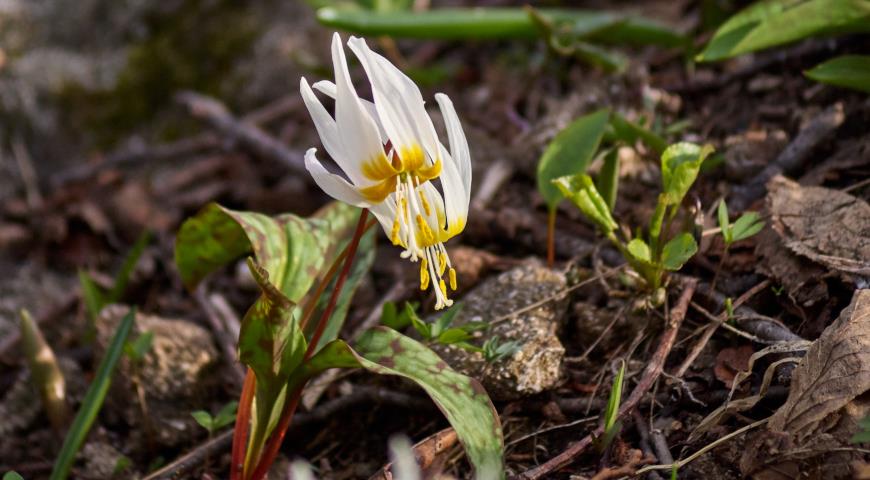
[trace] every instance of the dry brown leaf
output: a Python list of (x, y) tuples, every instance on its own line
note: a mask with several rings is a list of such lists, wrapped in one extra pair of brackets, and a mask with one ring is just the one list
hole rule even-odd
[(818, 470), (820, 464), (813, 459), (824, 459), (824, 478), (840, 478), (849, 474), (849, 461), (854, 460), (852, 452), (843, 450), (852, 434), (857, 430), (857, 422), (868, 412), (868, 403), (855, 398), (870, 390), (870, 289), (856, 291), (850, 304), (809, 349), (806, 356), (794, 371), (789, 396), (786, 402), (769, 420), (766, 431), (755, 436), (741, 461), (741, 470), (758, 478), (782, 478), (783, 472), (796, 470), (803, 473)]
[(865, 201), (843, 192), (821, 187), (804, 187), (780, 175), (769, 181), (767, 204), (771, 217), (771, 226), (778, 233), (789, 250), (836, 271), (854, 274), (865, 277), (870, 276), (870, 206)]
[(721, 381), (730, 389), (735, 377), (738, 372), (747, 370), (749, 367), (749, 360), (754, 352), (753, 348), (747, 344), (737, 348), (726, 348), (721, 350), (717, 355), (714, 367), (714, 373), (717, 379)]

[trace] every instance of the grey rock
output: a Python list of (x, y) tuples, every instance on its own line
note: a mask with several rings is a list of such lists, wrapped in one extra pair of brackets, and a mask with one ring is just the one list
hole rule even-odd
[[(485, 335), (486, 338), (497, 336), (500, 342), (517, 341), (520, 348), (513, 355), (491, 363), (486, 362), (482, 354), (465, 350), (451, 345), (433, 345), (434, 349), (456, 370), (480, 380), (492, 398), (499, 400), (512, 400), (542, 392), (555, 387), (560, 379), (560, 367), (565, 351), (557, 335), (565, 314), (567, 302), (566, 296), (552, 297), (565, 290), (566, 280), (562, 273), (548, 269), (537, 262), (530, 262), (486, 280), (464, 297), (462, 309), (451, 324), (456, 327), (469, 322), (496, 322)], [(478, 331), (479, 339), (474, 343), (481, 343), (486, 339)]]
[[(152, 346), (140, 364), (134, 366), (126, 355), (122, 359), (112, 383), (112, 390), (106, 406), (130, 425), (143, 427), (135, 429), (135, 433), (164, 446), (174, 446), (193, 438), (200, 429), (190, 415), (191, 411), (202, 408), (203, 402), (214, 383), (213, 369), (219, 357), (208, 330), (184, 320), (168, 319), (137, 313), (136, 320), (130, 340), (146, 332), (153, 332)], [(129, 310), (129, 306), (111, 305), (104, 309), (97, 321), (97, 354), (102, 356), (121, 320)], [(140, 394), (144, 397), (148, 422), (144, 421), (143, 406), (139, 400)]]

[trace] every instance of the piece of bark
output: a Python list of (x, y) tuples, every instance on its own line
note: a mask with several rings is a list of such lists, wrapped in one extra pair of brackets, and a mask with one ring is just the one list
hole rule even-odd
[(565, 314), (567, 301), (566, 295), (557, 295), (567, 287), (564, 274), (545, 267), (536, 262), (531, 262), (484, 281), (462, 299), (463, 307), (454, 320), (451, 326), (459, 326), (469, 322), (493, 323), (485, 338), (497, 337), (501, 343), (517, 341), (519, 349), (512, 355), (491, 363), (486, 361), (481, 353), (467, 351), (457, 346), (436, 344), (432, 347), (456, 370), (480, 380), (494, 400), (513, 400), (554, 388), (559, 380), (561, 363), (565, 350), (556, 335)]
[(763, 479), (781, 479), (800, 472), (803, 478), (847, 478), (851, 472), (850, 462), (862, 457), (852, 449), (848, 449), (849, 439), (858, 429), (857, 422), (870, 412), (870, 404), (862, 397), (870, 388), (870, 290), (856, 290), (850, 304), (813, 344), (802, 361), (794, 371), (788, 399), (770, 419), (766, 431), (756, 434), (750, 441), (739, 465), (744, 474)]

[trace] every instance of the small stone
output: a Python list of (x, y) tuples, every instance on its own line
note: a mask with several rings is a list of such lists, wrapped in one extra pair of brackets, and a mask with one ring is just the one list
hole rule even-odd
[[(154, 441), (161, 445), (173, 446), (193, 438), (200, 430), (189, 413), (204, 406), (203, 400), (213, 384), (210, 374), (218, 360), (218, 353), (207, 330), (188, 321), (164, 318), (138, 313), (128, 342), (132, 342), (140, 335), (149, 331), (153, 333), (152, 345), (139, 365), (134, 366), (125, 354), (117, 367), (119, 371), (113, 378), (110, 396), (107, 401), (107, 408), (130, 424), (141, 427), (135, 430), (137, 435), (151, 436)], [(111, 305), (103, 310), (97, 321), (97, 354), (101, 359), (121, 320), (129, 312), (129, 306)], [(140, 393), (144, 396), (148, 422), (144, 421), (143, 406), (139, 400)]]
[[(130, 474), (129, 467), (130, 460), (108, 443), (100, 441), (86, 443), (78, 457), (85, 460), (84, 478), (101, 479), (114, 478), (123, 473)], [(134, 478), (128, 477), (125, 474), (124, 478)]]
[[(512, 355), (489, 364), (480, 353), (467, 351), (456, 346), (435, 344), (433, 348), (456, 370), (480, 380), (492, 398), (498, 400), (514, 400), (524, 396), (533, 395), (555, 387), (560, 377), (560, 367), (565, 350), (556, 335), (566, 310), (567, 300), (565, 295), (551, 298), (565, 290), (566, 282), (564, 274), (546, 268), (535, 260), (486, 280), (464, 297), (462, 309), (453, 321), (452, 326), (460, 326), (469, 322), (492, 322), (499, 319), (485, 336), (497, 337), (501, 343), (517, 341), (519, 349)], [(485, 339), (481, 336), (474, 343), (481, 344)]]

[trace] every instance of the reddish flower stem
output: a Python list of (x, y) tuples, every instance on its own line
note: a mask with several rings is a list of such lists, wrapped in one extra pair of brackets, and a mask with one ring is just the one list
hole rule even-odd
[[(308, 344), (304, 357), (306, 361), (313, 355), (330, 317), (336, 305), (339, 296), (350, 271), (361, 238), (367, 229), (366, 220), (368, 213), (368, 209), (363, 209), (360, 216), (354, 235), (346, 251), (347, 253), (343, 266), (330, 297), (329, 302), (318, 323), (317, 327)], [(256, 467), (248, 480), (263, 480), (276, 457), (297, 407), (305, 385), (304, 383), (291, 393), (286, 403), (279, 422), (266, 444), (262, 455)], [(323, 281), (328, 283), (328, 278)]]
[(256, 383), (256, 378), (252, 369), (248, 368), (240, 397), (238, 410), (234, 429), (230, 473), (230, 480), (241, 480), (241, 469), (244, 463), (245, 450), (252, 406)]
[(547, 267), (553, 267), (555, 260), (555, 232), (556, 212), (555, 208), (548, 211), (547, 234)]

